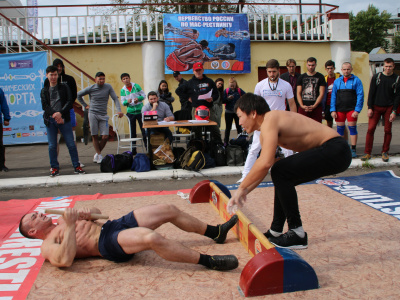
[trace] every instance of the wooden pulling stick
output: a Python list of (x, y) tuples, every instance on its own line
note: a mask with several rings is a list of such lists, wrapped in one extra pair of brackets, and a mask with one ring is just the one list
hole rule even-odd
[[(45, 209), (45, 213), (48, 214), (50, 214), (63, 215), (65, 211), (61, 210), (47, 209)], [(108, 219), (109, 217), (110, 216), (99, 214), (91, 213), (90, 219)]]

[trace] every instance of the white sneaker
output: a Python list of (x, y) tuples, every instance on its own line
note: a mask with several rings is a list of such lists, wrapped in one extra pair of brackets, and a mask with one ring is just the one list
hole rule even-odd
[(244, 177), (240, 178), (242, 179), (240, 179), (235, 183), (240, 184), (244, 179)]
[(94, 155), (93, 162), (96, 162), (97, 164), (98, 158), (98, 154), (97, 153)]
[(103, 161), (103, 156), (100, 154), (98, 154), (98, 156), (97, 163), (100, 164), (101, 164), (102, 159)]

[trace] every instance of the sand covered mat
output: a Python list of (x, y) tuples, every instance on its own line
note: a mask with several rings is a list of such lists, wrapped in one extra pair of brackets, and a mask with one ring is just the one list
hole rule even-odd
[[(304, 229), (308, 232), (309, 248), (298, 252), (316, 271), (321, 289), (260, 297), (270, 299), (398, 299), (400, 276), (400, 224), (397, 219), (380, 212), (338, 193), (323, 185), (314, 184), (297, 187)], [(168, 237), (179, 241), (191, 248), (207, 254), (234, 254), (238, 256), (240, 264), (237, 270), (226, 272), (211, 271), (201, 266), (169, 262), (160, 258), (152, 251), (147, 251), (137, 254), (131, 261), (124, 263), (115, 263), (98, 258), (76, 260), (72, 267), (63, 269), (56, 268), (45, 262), (27, 298), (28, 299), (85, 299), (89, 298), (116, 299), (242, 299), (237, 288), (242, 269), (251, 258), (231, 232), (225, 245), (218, 245), (208, 238), (194, 234), (182, 232), (171, 224), (161, 226), (157, 231)], [(75, 207), (92, 206), (98, 207), (112, 219), (117, 218), (135, 208), (158, 203), (170, 203), (208, 223), (215, 224), (222, 222), (216, 211), (208, 204), (190, 204), (176, 195), (159, 195), (143, 197), (77, 201)], [(248, 198), (248, 202), (243, 210), (262, 232), (268, 229), (272, 219), (273, 203), (273, 187), (255, 189)]]
[[(281, 295), (269, 296), (268, 299), (337, 299), (399, 299), (400, 265), (400, 222), (395, 218), (378, 211), (338, 193), (323, 185), (313, 184), (297, 186), (300, 210), (304, 228), (308, 234), (309, 247), (305, 250), (297, 251), (314, 269), (319, 279), (320, 289)], [(249, 197), (247, 204), (243, 210), (261, 231), (265, 232), (270, 226), (273, 212), (273, 188), (257, 188)]]

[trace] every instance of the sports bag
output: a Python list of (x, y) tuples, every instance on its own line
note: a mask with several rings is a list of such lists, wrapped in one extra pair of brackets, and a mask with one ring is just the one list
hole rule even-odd
[(245, 159), (244, 156), (244, 151), (241, 146), (235, 145), (230, 145), (226, 148), (227, 160), (227, 165), (230, 166), (243, 166), (244, 164)]
[(202, 151), (198, 150), (194, 147), (189, 147), (182, 155), (179, 160), (181, 165), (182, 169), (187, 170), (194, 171), (198, 171), (205, 167), (205, 159), (204, 155)]
[(203, 153), (205, 160), (204, 170), (205, 169), (212, 168), (216, 167), (216, 163), (214, 159), (214, 158), (211, 157), (210, 154), (206, 153)]
[(116, 173), (120, 171), (127, 170), (131, 168), (133, 161), (133, 157), (132, 152), (128, 151), (125, 152), (121, 154), (112, 155), (114, 154), (112, 154), (106, 155), (103, 159), (100, 166), (100, 171), (103, 172), (111, 172), (115, 174)]
[(145, 172), (150, 171), (151, 167), (150, 166), (150, 161), (146, 154), (142, 153), (139, 153), (134, 157), (133, 162), (131, 167), (131, 171), (141, 172)]
[(215, 162), (217, 166), (226, 166), (227, 164), (227, 160), (226, 149), (223, 144), (217, 144), (214, 151), (214, 155)]

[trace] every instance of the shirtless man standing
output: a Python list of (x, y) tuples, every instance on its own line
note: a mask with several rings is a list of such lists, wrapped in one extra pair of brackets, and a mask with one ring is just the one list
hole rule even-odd
[(73, 208), (67, 208), (63, 216), (58, 219), (58, 224), (53, 224), (52, 219), (41, 213), (36, 212), (27, 214), (21, 218), (19, 229), (21, 234), (27, 238), (42, 239), (43, 243), (41, 249), (42, 256), (55, 266), (60, 267), (67, 267), (71, 266), (75, 258), (81, 258), (99, 256), (112, 261), (119, 262), (129, 261), (137, 252), (153, 249), (160, 257), (170, 261), (199, 264), (214, 270), (231, 270), (238, 267), (238, 259), (233, 255), (211, 256), (199, 253), (186, 247), (179, 243), (165, 238), (154, 230), (168, 221), (184, 231), (197, 233), (211, 238), (217, 243), (224, 243), (228, 232), (238, 222), (238, 216), (234, 216), (224, 224), (215, 226), (209, 225), (181, 211), (173, 205), (163, 204), (158, 204), (137, 209), (116, 220), (108, 221), (104, 224), (91, 221), (91, 213), (101, 214), (100, 210), (96, 208), (77, 210)]
[[(345, 171), (351, 163), (351, 152), (345, 140), (334, 130), (300, 114), (277, 110), (271, 111), (264, 98), (253, 94), (247, 93), (238, 100), (235, 106), (235, 110), (239, 118), (239, 123), (246, 132), (250, 133), (256, 130), (260, 130), (260, 140), (262, 148), (260, 156), (229, 202), (227, 208), (230, 213), (234, 212), (237, 208), (243, 206), (246, 201), (246, 196), (260, 184), (271, 167), (271, 175), (275, 190), (273, 220), (270, 229), (264, 234), (272, 244), (278, 247), (297, 249), (303, 249), (308, 247), (307, 233), (303, 229), (298, 206), (298, 200), (295, 186), (321, 177), (339, 173)], [(298, 152), (298, 153), (275, 162), (275, 153), (277, 145)], [(287, 219), (289, 231), (282, 235), (284, 224)]]

